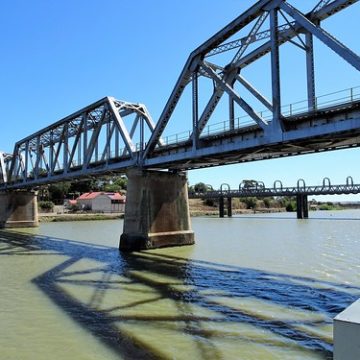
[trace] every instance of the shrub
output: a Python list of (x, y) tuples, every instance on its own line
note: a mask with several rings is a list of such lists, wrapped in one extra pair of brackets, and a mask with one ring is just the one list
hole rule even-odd
[(217, 205), (216, 201), (213, 199), (206, 199), (203, 201), (204, 205), (205, 205), (213, 207), (216, 207)]
[(41, 201), (38, 203), (38, 207), (41, 211), (48, 212), (52, 212), (54, 208), (54, 203), (51, 201)]
[(246, 204), (247, 209), (255, 209), (257, 205), (257, 199), (254, 197), (246, 197), (242, 199), (242, 202)]
[(292, 212), (296, 211), (296, 203), (294, 202), (288, 202), (286, 205), (286, 211), (288, 212)]

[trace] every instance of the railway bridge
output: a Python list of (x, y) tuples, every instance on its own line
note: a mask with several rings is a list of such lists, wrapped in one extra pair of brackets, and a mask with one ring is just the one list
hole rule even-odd
[[(194, 237), (189, 218), (186, 174), (188, 170), (355, 147), (360, 144), (360, 92), (357, 87), (343, 91), (329, 101), (316, 93), (314, 54), (314, 38), (329, 48), (355, 71), (360, 71), (360, 57), (324, 29), (321, 24), (344, 9), (355, 4), (358, 0), (322, 0), (306, 13), (299, 11), (288, 0), (260, 0), (193, 51), (186, 62), (158, 120), (154, 122), (144, 104), (116, 100), (112, 97), (106, 97), (18, 141), (11, 152), (0, 152), (0, 224), (4, 226), (37, 225), (36, 197), (32, 191), (43, 184), (117, 173), (127, 174), (129, 181), (124, 227), (119, 249), (132, 250), (165, 246), (193, 244)], [(279, 48), (284, 44), (290, 44), (303, 51), (307, 95), (303, 104), (282, 104)], [(243, 70), (267, 55), (270, 61), (270, 71), (264, 70), (264, 78), (270, 82), (271, 93), (269, 99), (244, 77)], [(181, 120), (188, 125), (189, 132), (168, 136), (164, 131), (169, 128), (180, 100), (184, 101), (191, 114)], [(215, 126), (211, 121), (220, 108), (224, 121)], [(257, 111), (254, 102), (266, 110)], [(248, 96), (255, 102), (247, 101)]]

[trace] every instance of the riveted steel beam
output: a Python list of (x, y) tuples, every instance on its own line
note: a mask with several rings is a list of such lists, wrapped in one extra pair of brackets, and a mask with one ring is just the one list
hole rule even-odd
[(201, 64), (202, 68), (214, 79), (218, 86), (219, 86), (232, 97), (235, 102), (258, 124), (261, 128), (265, 130), (268, 124), (266, 120), (265, 120), (255, 112), (249, 104), (237, 94), (233, 88), (217, 74), (214, 70), (209, 67), (204, 63)]
[(289, 4), (283, 1), (280, 6), (284, 11), (294, 18), (297, 23), (309, 32), (311, 33), (350, 64), (360, 71), (360, 57), (339, 41), (319, 26), (317, 26), (308, 19), (299, 11)]

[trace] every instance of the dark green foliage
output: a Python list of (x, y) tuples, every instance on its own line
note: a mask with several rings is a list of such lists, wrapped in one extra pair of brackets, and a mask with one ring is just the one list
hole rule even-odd
[(246, 204), (247, 209), (255, 209), (257, 205), (257, 198), (255, 197), (246, 197), (242, 199), (242, 202)]
[(56, 204), (62, 204), (64, 200), (67, 196), (72, 185), (68, 182), (61, 182), (59, 183), (48, 185), (49, 199)]
[(268, 208), (272, 207), (271, 206), (271, 199), (269, 198), (263, 198), (263, 202), (265, 207)]
[(208, 191), (208, 187), (205, 183), (201, 182), (199, 183), (198, 183), (194, 185), (194, 189), (196, 193), (206, 193)]
[(213, 207), (217, 207), (218, 205), (218, 204), (217, 200), (213, 199), (205, 199), (204, 202), (205, 205)]
[(39, 207), (40, 211), (47, 212), (52, 212), (54, 208), (54, 203), (51, 201), (39, 201), (38, 204), (38, 209)]

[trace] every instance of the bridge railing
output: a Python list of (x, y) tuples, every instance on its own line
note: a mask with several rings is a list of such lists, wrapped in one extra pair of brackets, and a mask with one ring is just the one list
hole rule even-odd
[[(313, 111), (320, 110), (332, 106), (351, 103), (360, 100), (360, 86), (357, 86), (318, 96), (315, 99), (315, 107)], [(237, 117), (232, 121), (230, 119), (212, 124), (207, 125), (201, 133), (201, 137), (205, 137), (218, 134), (229, 132), (257, 124), (247, 115)], [(281, 108), (283, 117), (289, 117), (308, 112), (309, 111), (308, 104), (308, 100), (304, 100), (284, 105)], [(180, 143), (189, 140), (192, 132), (190, 129), (179, 133), (164, 136), (164, 145), (170, 145)], [(264, 119), (268, 121), (272, 121), (272, 114), (270, 110), (262, 110), (257, 113)]]
[(219, 190), (210, 189), (207, 191), (202, 193), (196, 192), (189, 192), (189, 197), (204, 198), (233, 197), (260, 196), (260, 197), (273, 196), (295, 196), (299, 194), (310, 195), (322, 195), (329, 194), (327, 195), (346, 194), (356, 194), (360, 193), (360, 184), (354, 184), (353, 177), (347, 176), (345, 184), (339, 184), (333, 185), (328, 177), (323, 178), (321, 185), (314, 185), (308, 186), (303, 179), (299, 179), (296, 184), (296, 186), (283, 186), (281, 180), (276, 180), (271, 188), (267, 188), (262, 181), (258, 181), (256, 185), (249, 187), (243, 186), (244, 182), (240, 183), (238, 189), (231, 189), (228, 184), (222, 184)]

